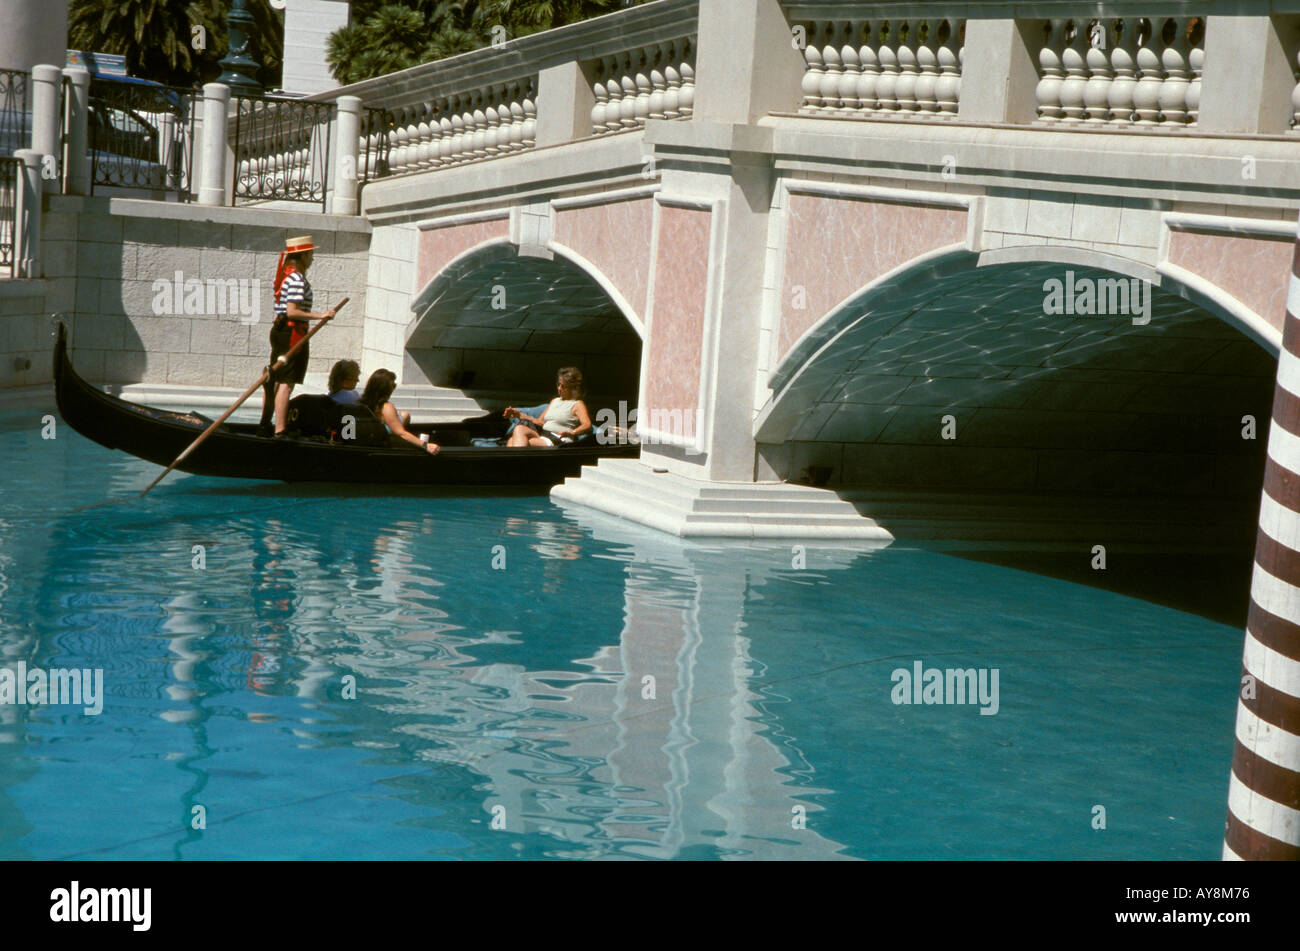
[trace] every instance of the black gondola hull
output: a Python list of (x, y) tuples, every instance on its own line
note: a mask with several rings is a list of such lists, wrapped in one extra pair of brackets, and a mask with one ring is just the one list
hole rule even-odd
[[(267, 438), (256, 435), (256, 426), (225, 423), (176, 468), (197, 475), (296, 482), (331, 482), (404, 485), (555, 485), (602, 458), (637, 456), (638, 446), (585, 444), (554, 448), (514, 449), (447, 444), (436, 456), (412, 447), (376, 448), (297, 438)], [(54, 379), (58, 411), (65, 422), (86, 438), (164, 467), (172, 463), (211, 423), (201, 416), (151, 408), (113, 397), (78, 377), (68, 355), (65, 328), (60, 324), (54, 355)], [(429, 432), (435, 442), (458, 443), (475, 436), (498, 435), (499, 419), (487, 416), (455, 424), (411, 427), (414, 432)]]

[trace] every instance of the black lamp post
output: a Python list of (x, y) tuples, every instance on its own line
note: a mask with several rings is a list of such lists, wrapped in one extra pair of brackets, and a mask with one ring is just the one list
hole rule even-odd
[(254, 78), (261, 65), (248, 54), (255, 21), (246, 8), (246, 0), (234, 0), (231, 10), (226, 19), (228, 39), (228, 53), (219, 63), (224, 70), (216, 81), (229, 86), (235, 95), (256, 95), (262, 93), (262, 85)]

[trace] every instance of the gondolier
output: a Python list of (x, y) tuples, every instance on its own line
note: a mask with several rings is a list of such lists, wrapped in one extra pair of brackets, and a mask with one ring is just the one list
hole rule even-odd
[(310, 321), (330, 319), (338, 308), (322, 313), (311, 313), (313, 293), (306, 274), (312, 263), (315, 246), (310, 235), (288, 238), (279, 259), (274, 282), (274, 322), (270, 333), (271, 353), (271, 372), (265, 385), (261, 429), (266, 432), (274, 415), (274, 434), (278, 435), (285, 431), (289, 401), (294, 385), (303, 381), (309, 360), (309, 345), (303, 345), (289, 362), (276, 366), (276, 361), (307, 335)]

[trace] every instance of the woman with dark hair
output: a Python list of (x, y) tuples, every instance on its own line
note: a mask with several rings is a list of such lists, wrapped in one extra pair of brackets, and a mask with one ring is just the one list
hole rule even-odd
[(557, 397), (552, 400), (540, 417), (532, 417), (511, 406), (504, 411), (505, 418), (521, 420), (511, 432), (506, 445), (513, 448), (544, 446), (556, 446), (573, 441), (591, 431), (594, 427), (582, 397), (586, 394), (582, 372), (574, 367), (564, 367), (557, 372)]
[(434, 454), (440, 451), (440, 446), (428, 440), (428, 436), (419, 436), (407, 430), (404, 422), (409, 424), (409, 414), (400, 414), (389, 400), (396, 386), (396, 375), (389, 370), (381, 368), (373, 372), (367, 383), (359, 401), (360, 405), (366, 406), (385, 426), (390, 434)]

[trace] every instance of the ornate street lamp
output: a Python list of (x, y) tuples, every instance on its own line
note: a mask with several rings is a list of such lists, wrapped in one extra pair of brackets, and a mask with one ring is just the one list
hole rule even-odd
[(253, 16), (246, 10), (246, 0), (234, 0), (231, 10), (226, 19), (228, 40), (228, 53), (219, 63), (224, 69), (216, 81), (229, 86), (235, 95), (258, 95), (264, 90), (254, 76), (261, 65), (248, 54), (255, 23)]

